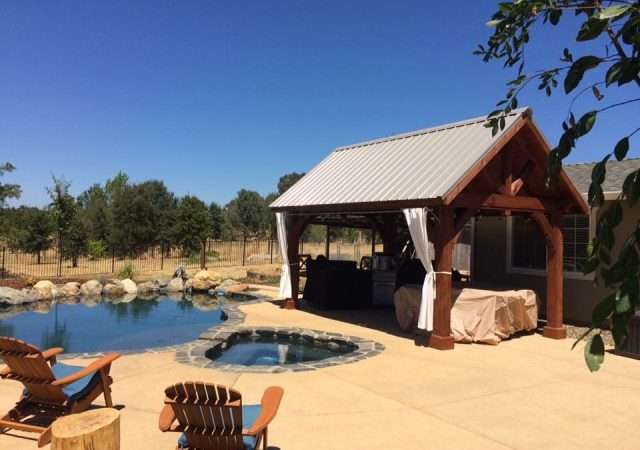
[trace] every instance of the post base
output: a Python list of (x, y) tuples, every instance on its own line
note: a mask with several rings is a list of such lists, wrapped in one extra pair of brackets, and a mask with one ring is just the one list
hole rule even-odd
[(453, 350), (455, 342), (453, 336), (447, 335), (449, 336), (442, 336), (436, 335), (432, 333), (429, 337), (428, 344), (429, 347), (439, 350)]
[(566, 339), (567, 335), (567, 330), (563, 327), (557, 327), (545, 326), (543, 329), (543, 336), (547, 338), (559, 340), (562, 339)]
[(297, 307), (295, 300), (291, 298), (286, 298), (283, 303), (282, 308), (290, 310), (294, 310), (298, 308)]

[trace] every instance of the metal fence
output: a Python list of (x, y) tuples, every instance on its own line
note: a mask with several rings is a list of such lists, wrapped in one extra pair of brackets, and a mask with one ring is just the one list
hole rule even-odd
[[(209, 268), (280, 263), (281, 259), (277, 240), (244, 240), (226, 241), (208, 240), (200, 253), (185, 256), (179, 248), (164, 248), (157, 246), (150, 249), (134, 258), (118, 258), (109, 249), (102, 257), (79, 256), (75, 265), (71, 259), (61, 257), (63, 253), (55, 249), (46, 250), (37, 255), (13, 250), (7, 247), (0, 247), (0, 278), (63, 278), (79, 276), (117, 273), (127, 262), (131, 262), (136, 272), (170, 271), (179, 266), (190, 268)], [(359, 262), (362, 257), (372, 255), (372, 246), (370, 242), (356, 242), (336, 241), (329, 244), (328, 255), (326, 243), (301, 241), (299, 247), (299, 253), (314, 258), (321, 254), (335, 260), (351, 260)], [(453, 266), (468, 271), (470, 258), (470, 245), (458, 243), (453, 250)], [(375, 252), (382, 252), (382, 244), (376, 244)]]
[(62, 278), (83, 275), (93, 275), (117, 273), (127, 262), (131, 262), (136, 272), (160, 271), (171, 270), (181, 265), (190, 268), (238, 266), (277, 263), (281, 261), (277, 241), (271, 240), (248, 240), (222, 241), (208, 240), (200, 253), (185, 256), (179, 248), (163, 248), (159, 246), (153, 247), (134, 258), (119, 258), (109, 249), (100, 257), (91, 257), (84, 255), (77, 258), (76, 265), (70, 258), (63, 258), (59, 249), (51, 249), (35, 255), (13, 250), (7, 247), (0, 247), (0, 278), (23, 278), (27, 277), (46, 278)]

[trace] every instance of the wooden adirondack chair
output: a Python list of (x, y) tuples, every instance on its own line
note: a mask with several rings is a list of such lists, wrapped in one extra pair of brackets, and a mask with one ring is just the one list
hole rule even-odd
[(260, 405), (243, 405), (241, 395), (238, 391), (224, 386), (201, 382), (183, 382), (165, 388), (165, 406), (160, 415), (159, 426), (162, 431), (177, 431), (183, 433), (178, 442), (177, 449), (204, 450), (255, 450), (262, 443), (265, 450), (267, 446), (267, 427), (276, 415), (284, 392), (281, 387), (272, 386), (265, 390)]
[(51, 423), (58, 417), (83, 411), (100, 395), (104, 394), (106, 406), (113, 407), (109, 388), (113, 381), (109, 374), (111, 363), (122, 355), (115, 353), (109, 354), (85, 367), (68, 365), (60, 363), (56, 364), (56, 355), (63, 352), (63, 348), (52, 348), (42, 352), (36, 347), (16, 339), (0, 336), (0, 355), (7, 367), (0, 372), (0, 378), (20, 381), (26, 387), (21, 397), (13, 409), (0, 419), (0, 432), (12, 429), (40, 433), (38, 444), (40, 448), (49, 443), (51, 438)]

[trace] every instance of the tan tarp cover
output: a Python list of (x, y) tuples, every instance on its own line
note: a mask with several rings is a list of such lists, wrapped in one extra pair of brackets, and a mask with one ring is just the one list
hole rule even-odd
[[(502, 291), (467, 288), (461, 289), (452, 286), (453, 305), (451, 312), (451, 330), (456, 342), (480, 342), (490, 344), (497, 344), (501, 340), (519, 331), (536, 329), (537, 323), (537, 300), (535, 292), (531, 290), (506, 290)], [(396, 291), (394, 295), (394, 301), (398, 323), (403, 330), (416, 333), (417, 329), (417, 318), (420, 304), (421, 286), (417, 285), (405, 285)]]

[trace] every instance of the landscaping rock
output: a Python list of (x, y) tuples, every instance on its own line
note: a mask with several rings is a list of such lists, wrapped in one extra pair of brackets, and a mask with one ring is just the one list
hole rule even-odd
[(175, 302), (179, 302), (183, 300), (183, 294), (182, 292), (172, 291), (168, 291), (166, 296), (167, 296), (168, 299)]
[(184, 283), (182, 278), (178, 277), (174, 278), (168, 282), (167, 287), (166, 285), (167, 292), (182, 292), (184, 289)]
[(159, 287), (160, 289), (165, 288), (166, 288), (169, 282), (169, 280), (165, 278), (159, 278), (154, 281)]
[(200, 270), (193, 276), (191, 288), (195, 291), (201, 291), (205, 292), (210, 289), (214, 288), (221, 283), (221, 275), (217, 272), (206, 270)]
[(29, 296), (26, 292), (8, 287), (0, 287), (0, 304), (9, 305), (19, 305), (32, 302), (33, 298)]
[(32, 290), (34, 300), (52, 300), (56, 293), (56, 287), (51, 281), (47, 280), (38, 281), (33, 287)]
[(123, 297), (127, 293), (123, 285), (114, 283), (109, 283), (104, 286), (102, 294), (110, 298), (116, 298)]
[(191, 280), (187, 280), (184, 285), (184, 289), (185, 291), (190, 292), (192, 289), (192, 282)]
[(121, 303), (128, 303), (136, 299), (137, 298), (137, 294), (131, 293), (126, 293), (120, 300)]
[(103, 286), (96, 280), (91, 280), (81, 285), (80, 291), (82, 296), (87, 297), (98, 297), (102, 294)]
[(76, 297), (80, 295), (80, 291), (81, 287), (79, 282), (68, 282), (63, 285), (59, 290), (59, 294), (63, 297)]
[(227, 297), (231, 297), (234, 293), (238, 293), (243, 292), (249, 289), (249, 286), (231, 279), (228, 279), (223, 281), (220, 285), (216, 287), (216, 291), (221, 292)]
[(159, 286), (153, 281), (148, 281), (137, 285), (137, 288), (139, 293), (144, 293), (146, 294), (155, 292), (159, 291)]
[(131, 294), (135, 294), (138, 292), (138, 288), (135, 282), (130, 279), (126, 278), (128, 279), (121, 280), (121, 283), (124, 288), (126, 293)]

